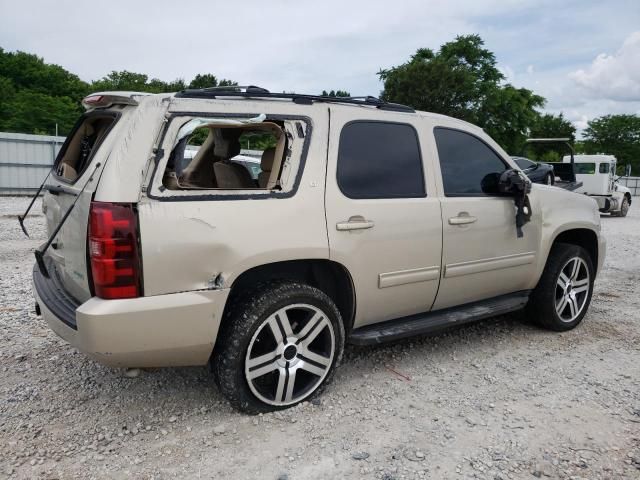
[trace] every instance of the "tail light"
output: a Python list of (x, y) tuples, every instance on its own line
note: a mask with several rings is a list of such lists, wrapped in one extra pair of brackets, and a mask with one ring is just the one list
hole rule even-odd
[(97, 297), (109, 299), (135, 298), (141, 296), (140, 277), (140, 259), (138, 249), (138, 225), (137, 216), (132, 204), (123, 204), (96, 202), (91, 202), (88, 238), (89, 242), (89, 252), (94, 292)]

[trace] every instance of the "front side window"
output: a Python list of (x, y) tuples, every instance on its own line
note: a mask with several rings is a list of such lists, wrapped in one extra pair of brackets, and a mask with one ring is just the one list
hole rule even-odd
[(600, 163), (599, 166), (599, 173), (603, 173), (604, 174), (609, 173), (610, 169), (609, 168), (609, 164), (607, 163)]
[(442, 175), (445, 196), (481, 196), (485, 194), (482, 187), (484, 181), (493, 176), (501, 174), (508, 168), (504, 161), (486, 144), (477, 137), (462, 131), (437, 126), (434, 131)]
[(389, 198), (414, 198), (426, 196), (423, 169), (417, 132), (411, 125), (398, 123), (367, 121), (355, 121), (344, 125), (340, 135), (337, 165), (337, 179), (340, 190), (349, 198), (360, 199)]

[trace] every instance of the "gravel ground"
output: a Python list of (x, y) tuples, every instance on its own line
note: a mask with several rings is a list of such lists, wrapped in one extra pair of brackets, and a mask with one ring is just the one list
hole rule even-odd
[(32, 250), (44, 239), (43, 217), (38, 210), (28, 222), (33, 239), (24, 239), (14, 216), (25, 208), (27, 200), (0, 197), (0, 478), (191, 478), (332, 479), (338, 478), (409, 479), (632, 478), (640, 476), (640, 198), (626, 219), (603, 217), (603, 229), (610, 243), (604, 270), (598, 277), (591, 309), (580, 327), (563, 334), (545, 332), (523, 322), (518, 315), (498, 318), (438, 336), (373, 348), (347, 347), (345, 360), (325, 394), (319, 400), (279, 413), (248, 417), (232, 410), (216, 389), (206, 368), (144, 370), (135, 379), (89, 360), (54, 335), (34, 312), (29, 278), (33, 262)]

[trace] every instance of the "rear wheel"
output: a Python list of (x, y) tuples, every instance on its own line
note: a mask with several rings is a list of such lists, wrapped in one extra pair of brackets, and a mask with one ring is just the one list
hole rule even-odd
[(545, 184), (549, 185), (553, 185), (554, 183), (554, 177), (552, 173), (548, 173), (545, 178)]
[(565, 331), (573, 328), (581, 322), (589, 306), (593, 290), (594, 270), (590, 256), (583, 248), (575, 245), (559, 243), (553, 246), (548, 258), (544, 271), (537, 286), (530, 297), (527, 307), (527, 314), (531, 320), (543, 327), (557, 331)]
[(235, 302), (225, 319), (225, 326), (219, 338), (213, 360), (213, 366), (221, 390), (235, 408), (250, 413), (265, 412), (289, 407), (318, 394), (330, 379), (341, 359), (344, 346), (344, 330), (339, 312), (329, 297), (320, 290), (304, 284), (284, 282), (276, 282), (258, 289)]

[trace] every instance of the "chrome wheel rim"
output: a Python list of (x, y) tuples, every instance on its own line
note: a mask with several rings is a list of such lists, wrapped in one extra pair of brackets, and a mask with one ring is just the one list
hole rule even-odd
[(327, 315), (317, 307), (307, 304), (291, 304), (273, 313), (260, 325), (252, 337), (245, 356), (245, 377), (251, 391), (259, 400), (270, 405), (281, 406), (290, 405), (300, 401), (312, 394), (320, 385), (330, 371), (335, 353), (335, 336), (333, 327)]
[(555, 299), (555, 303), (556, 313), (563, 322), (572, 322), (580, 315), (585, 307), (589, 292), (590, 286), (590, 277), (588, 268), (586, 263), (581, 257), (572, 257), (564, 266), (561, 270), (557, 280)]

